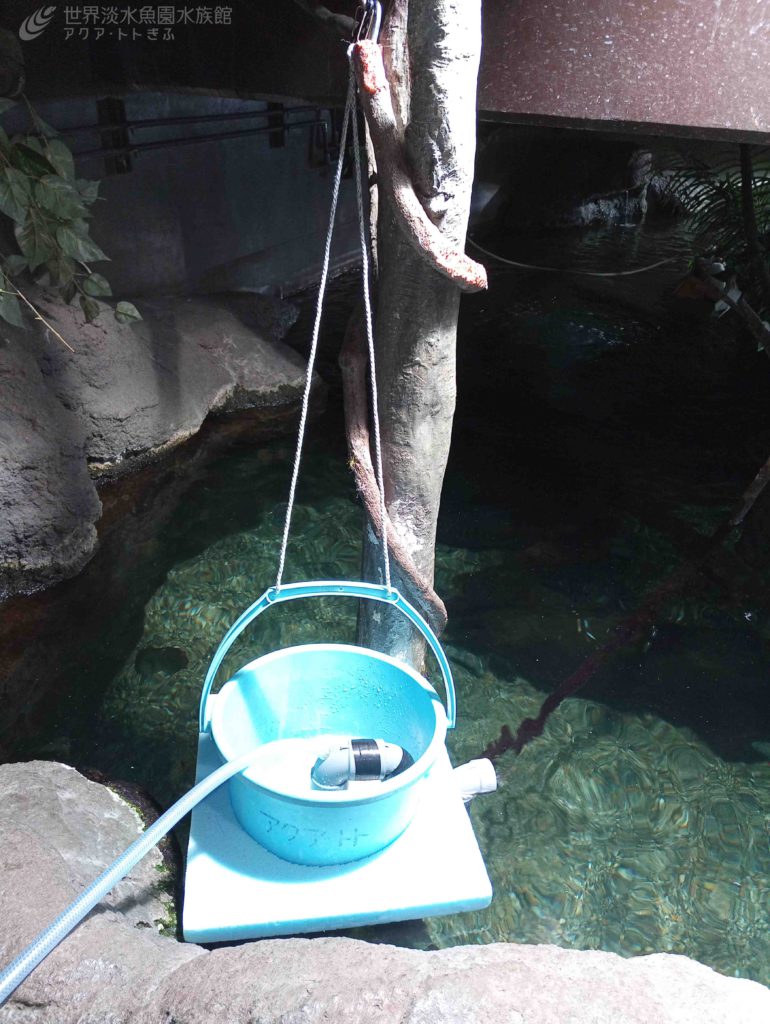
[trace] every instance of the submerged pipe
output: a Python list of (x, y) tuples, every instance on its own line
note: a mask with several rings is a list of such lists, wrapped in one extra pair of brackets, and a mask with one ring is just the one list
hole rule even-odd
[(192, 809), (221, 785), (248, 767), (257, 754), (256, 748), (242, 756), (226, 763), (209, 775), (185, 794), (160, 817), (57, 918), (36, 937), (0, 974), (0, 1007), (29, 975), (137, 863)]

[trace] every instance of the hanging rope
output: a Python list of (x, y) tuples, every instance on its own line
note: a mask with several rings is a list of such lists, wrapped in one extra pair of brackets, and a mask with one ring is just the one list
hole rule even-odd
[(278, 591), (282, 582), (303, 447), (326, 288), (330, 263), (331, 247), (345, 153), (348, 125), (352, 116), (355, 174), (362, 262), (362, 285), (369, 356), (372, 415), (374, 429), (375, 461), (382, 525), (381, 533), (384, 579), (388, 590), (392, 589), (387, 536), (387, 523), (377, 393), (372, 311), (369, 284), (369, 262), (363, 194), (360, 147), (356, 108), (355, 80), (352, 67), (340, 137), (340, 150), (334, 181), (330, 214), (327, 232), (305, 383), (297, 441), (275, 586)]
[(283, 574), (303, 445), (322, 314), (330, 261), (331, 247), (343, 165), (348, 125), (355, 98), (354, 84), (351, 78), (348, 90), (340, 138), (340, 151), (334, 181), (330, 214), (328, 226), (310, 350), (292, 475), (275, 586), (280, 589)]
[[(370, 383), (372, 403), (372, 415), (374, 431), (375, 463), (377, 483), (379, 491), (380, 504), (381, 536), (385, 584), (389, 591), (391, 587), (390, 563), (387, 536), (387, 520), (380, 434), (372, 315), (369, 285), (369, 266), (368, 243), (366, 235), (357, 111), (353, 111), (353, 132), (356, 187), (362, 262), (362, 284), (369, 357)], [(354, 80), (354, 73), (351, 64), (351, 84)]]

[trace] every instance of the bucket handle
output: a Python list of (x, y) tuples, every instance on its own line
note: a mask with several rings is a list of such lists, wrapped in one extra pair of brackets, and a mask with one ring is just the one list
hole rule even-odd
[(199, 731), (205, 732), (209, 723), (208, 699), (218, 670), (227, 652), (237, 637), (246, 627), (269, 606), (295, 599), (328, 595), (339, 595), (379, 601), (394, 606), (411, 621), (427, 642), (437, 660), (442, 674), (446, 697), (447, 728), (454, 729), (456, 721), (456, 698), (451, 669), (440, 642), (425, 619), (397, 590), (381, 585), (362, 582), (332, 581), (310, 581), (283, 585), (279, 588), (271, 587), (261, 597), (242, 613), (226, 634), (214, 655), (206, 674), (201, 697), (199, 716)]

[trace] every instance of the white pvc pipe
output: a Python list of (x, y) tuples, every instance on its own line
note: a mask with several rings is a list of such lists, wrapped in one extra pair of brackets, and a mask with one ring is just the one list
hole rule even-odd
[(472, 760), (453, 769), (453, 776), (460, 790), (463, 801), (466, 805), (477, 795), (496, 791), (498, 783), (494, 766), (490, 759), (483, 758)]

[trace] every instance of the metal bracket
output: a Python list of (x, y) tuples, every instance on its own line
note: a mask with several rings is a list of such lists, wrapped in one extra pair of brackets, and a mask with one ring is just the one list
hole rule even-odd
[(266, 104), (269, 148), (281, 148), (285, 146), (286, 130), (286, 125), (284, 107), (282, 103), (269, 102)]
[(127, 122), (124, 102), (121, 98), (110, 97), (97, 101), (97, 114), (101, 148), (104, 153), (105, 175), (127, 173), (132, 170), (131, 148), (129, 136), (129, 126)]
[(378, 41), (382, 15), (382, 8), (378, 0), (365, 0), (359, 6), (356, 13), (354, 34), (350, 42), (355, 43), (365, 40), (376, 42)]

